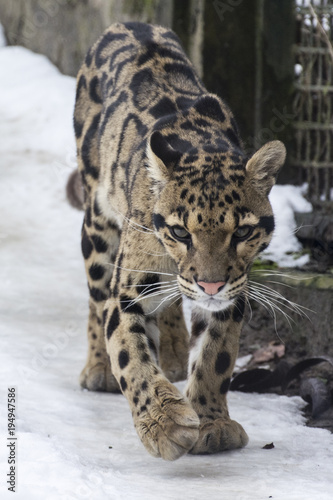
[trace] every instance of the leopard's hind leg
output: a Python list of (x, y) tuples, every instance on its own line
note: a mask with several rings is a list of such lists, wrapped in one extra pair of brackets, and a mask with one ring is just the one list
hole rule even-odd
[(90, 390), (119, 391), (119, 386), (112, 374), (109, 357), (106, 351), (103, 324), (103, 313), (105, 302), (109, 296), (109, 286), (113, 271), (113, 266), (119, 244), (120, 230), (115, 221), (103, 215), (97, 194), (100, 180), (99, 141), (99, 126), (102, 108), (99, 82), (94, 79), (95, 84), (92, 96), (89, 73), (93, 71), (93, 65), (83, 65), (78, 76), (75, 110), (74, 115), (74, 124), (77, 146), (78, 167), (81, 175), (84, 192), (84, 202), (85, 216), (82, 231), (82, 251), (84, 259), (90, 296), (89, 305), (88, 338), (89, 345), (87, 361), (80, 377), (81, 386)]
[[(90, 390), (97, 390), (114, 392), (119, 390), (118, 383), (112, 374), (109, 356), (106, 351), (103, 323), (103, 311), (106, 299), (109, 297), (109, 286), (112, 275), (113, 265), (119, 242), (119, 229), (115, 226), (111, 228), (109, 220), (104, 222), (107, 226), (102, 229), (101, 216), (97, 224), (95, 215), (94, 218), (95, 222), (88, 226), (86, 218), (83, 226), (82, 235), (82, 251), (84, 256), (90, 296), (89, 305), (88, 336), (88, 340), (89, 344), (87, 361), (80, 377), (80, 382), (81, 386)], [(99, 234), (102, 233), (103, 237)]]

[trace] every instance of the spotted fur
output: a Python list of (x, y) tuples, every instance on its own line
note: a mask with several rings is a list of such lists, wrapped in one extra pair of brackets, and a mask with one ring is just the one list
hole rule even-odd
[[(247, 276), (253, 260), (269, 243), (275, 225), (268, 194), (284, 161), (285, 147), (278, 141), (269, 142), (248, 160), (244, 155), (235, 120), (230, 110), (220, 98), (207, 92), (181, 47), (178, 39), (173, 32), (165, 28), (136, 23), (112, 25), (91, 48), (78, 75), (74, 124), (77, 143), (78, 161), (85, 193), (85, 214), (82, 232), (82, 248), (87, 274), (90, 296), (88, 361), (81, 375), (81, 385), (92, 390), (122, 391), (128, 400), (136, 429), (144, 445), (152, 455), (173, 461), (185, 453), (212, 453), (244, 446), (248, 439), (241, 425), (229, 418), (226, 396), (238, 350), (238, 341), (243, 319), (247, 290)], [(192, 306), (192, 328), (189, 343), (180, 305), (181, 297), (186, 297)], [(186, 395), (182, 395), (170, 382), (183, 377), (188, 363)]]

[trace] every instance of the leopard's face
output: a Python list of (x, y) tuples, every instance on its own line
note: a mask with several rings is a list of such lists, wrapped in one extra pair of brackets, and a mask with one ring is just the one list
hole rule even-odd
[(183, 294), (196, 302), (198, 306), (211, 311), (220, 311), (229, 307), (246, 287), (248, 273), (255, 257), (269, 244), (274, 227), (274, 219), (267, 193), (255, 187), (242, 157), (236, 154), (212, 154), (202, 151), (191, 155), (184, 155), (159, 195), (155, 206), (153, 219), (156, 235), (177, 265), (179, 289)]

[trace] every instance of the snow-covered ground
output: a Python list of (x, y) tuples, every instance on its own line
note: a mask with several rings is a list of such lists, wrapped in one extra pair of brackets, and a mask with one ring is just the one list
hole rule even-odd
[[(87, 289), (80, 249), (80, 228), (83, 215), (67, 205), (64, 187), (69, 173), (75, 166), (75, 158), (71, 119), (75, 84), (72, 78), (62, 76), (45, 58), (18, 47), (0, 48), (0, 66), (3, 70), (0, 81), (0, 215), (0, 391), (0, 497), (26, 500), (77, 499), (106, 500), (200, 499), (255, 500), (273, 499), (298, 500), (331, 500), (333, 496), (333, 437), (328, 431), (305, 427), (301, 411), (303, 403), (300, 399), (266, 395), (231, 393), (229, 397), (231, 415), (242, 423), (250, 436), (250, 443), (245, 449), (212, 456), (185, 456), (173, 464), (150, 457), (137, 438), (126, 401), (122, 396), (84, 391), (79, 388), (78, 377), (85, 360), (87, 345), (86, 339)], [(16, 387), (16, 493), (7, 492), (7, 475), (8, 471), (7, 392), (8, 387)], [(276, 188), (274, 205), (281, 218), (280, 226), (289, 250), (294, 249), (291, 234), (290, 210), (284, 219), (282, 208), (301, 203), (300, 191), (294, 188)], [(261, 448), (272, 441), (275, 447), (269, 450)]]

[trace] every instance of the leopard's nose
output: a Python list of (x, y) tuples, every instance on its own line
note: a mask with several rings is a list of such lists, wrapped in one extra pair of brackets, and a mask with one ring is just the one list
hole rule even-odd
[(214, 295), (218, 293), (224, 286), (226, 282), (224, 281), (215, 282), (211, 282), (197, 281), (198, 286), (203, 289), (206, 294), (210, 295)]

